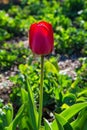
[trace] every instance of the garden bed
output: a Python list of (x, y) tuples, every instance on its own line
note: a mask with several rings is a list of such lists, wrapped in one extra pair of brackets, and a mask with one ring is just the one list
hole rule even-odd
[[(36, 116), (38, 112), (39, 103), (39, 99), (40, 73), (41, 69), (40, 62), (40, 56), (33, 55), (29, 47), (29, 29), (32, 23), (40, 21), (46, 21), (52, 24), (54, 33), (54, 49), (51, 55), (45, 56), (44, 71), (43, 104), (43, 115), (42, 122), (43, 130), (55, 130), (59, 129), (66, 130), (76, 130), (77, 128), (82, 130), (86, 130), (87, 126), (87, 65), (87, 1), (81, 0), (67, 0), (57, 1), (55, 0), (51, 1), (43, 0), (45, 1), (27, 0), (22, 0), (18, 3), (8, 2), (5, 5), (0, 3), (0, 65), (0, 129), (4, 130), (17, 130), (15, 129), (22, 130), (37, 130), (37, 121), (38, 116)], [(44, 120), (45, 117), (48, 120)]]

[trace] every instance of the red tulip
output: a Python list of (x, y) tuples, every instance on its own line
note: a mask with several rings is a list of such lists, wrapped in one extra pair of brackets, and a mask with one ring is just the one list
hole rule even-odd
[(40, 21), (42, 22), (32, 24), (30, 27), (29, 34), (29, 40), (30, 48), (33, 52), (34, 53), (38, 54), (39, 55), (46, 55), (52, 52), (53, 48), (54, 41), (53, 36), (53, 32), (52, 25), (51, 24), (44, 21)]

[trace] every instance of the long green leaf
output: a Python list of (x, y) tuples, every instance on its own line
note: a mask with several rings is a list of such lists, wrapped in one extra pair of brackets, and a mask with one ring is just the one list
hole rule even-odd
[(52, 130), (51, 125), (45, 118), (44, 121), (45, 130)]
[(82, 130), (87, 119), (87, 110), (85, 110), (81, 112), (76, 120), (71, 123), (71, 124), (73, 128), (73, 130), (77, 130), (75, 129), (79, 128), (77, 129)]
[[(55, 115), (57, 123), (59, 130), (64, 130), (62, 122), (64, 120), (59, 115)], [(60, 120), (61, 119), (61, 120)], [(62, 121), (61, 120), (62, 120)]]
[(74, 105), (67, 109), (63, 111), (60, 115), (66, 119), (67, 120), (71, 119), (71, 118), (81, 110), (87, 107), (87, 102), (85, 103), (79, 103)]
[(32, 97), (34, 97), (31, 89), (29, 83), (28, 78), (26, 75), (27, 86), (28, 94), (28, 98), (29, 104), (27, 104), (29, 115), (30, 121), (32, 125), (33, 129), (33, 130), (37, 130), (38, 128), (38, 113), (36, 109), (36, 107), (34, 103), (34, 98)]
[(52, 130), (59, 130), (56, 120), (54, 120), (51, 124)]
[(67, 120), (63, 117), (58, 114), (55, 114), (56, 119), (59, 129), (60, 130), (73, 130), (71, 126)]
[(78, 97), (83, 96), (87, 96), (87, 90), (83, 90), (82, 92), (78, 93)]
[(7, 125), (10, 126), (8, 125), (12, 122), (13, 118), (13, 107), (9, 102), (9, 104), (4, 106), (3, 109), (4, 107), (4, 111), (6, 114)]
[(28, 103), (28, 92), (23, 88), (21, 88), (21, 94), (22, 104), (26, 103), (27, 101)]
[(5, 128), (7, 129), (4, 130), (16, 130), (16, 127), (20, 120), (22, 116), (23, 112), (25, 108), (25, 104), (23, 104), (19, 110), (16, 116), (9, 126)]
[(33, 126), (30, 118), (29, 111), (30, 107), (29, 103), (28, 92), (23, 88), (21, 88), (21, 94), (22, 104), (26, 103), (26, 115), (23, 117), (22, 118), (20, 122), (20, 129), (26, 128), (28, 125), (28, 130), (32, 130), (31, 129), (33, 130)]
[(25, 115), (21, 118), (20, 122), (19, 127), (20, 130), (31, 130), (32, 128), (29, 124), (29, 119), (27, 115)]

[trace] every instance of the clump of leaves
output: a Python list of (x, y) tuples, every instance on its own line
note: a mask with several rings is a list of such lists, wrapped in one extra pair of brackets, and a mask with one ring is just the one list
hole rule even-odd
[(24, 62), (25, 63), (27, 58), (29, 54), (30, 53), (28, 49), (24, 47), (23, 43), (20, 42), (20, 43), (16, 45), (17, 44), (6, 43), (2, 44), (0, 51), (0, 66), (1, 66), (0, 70), (6, 70), (10, 68), (14, 65), (17, 65)]

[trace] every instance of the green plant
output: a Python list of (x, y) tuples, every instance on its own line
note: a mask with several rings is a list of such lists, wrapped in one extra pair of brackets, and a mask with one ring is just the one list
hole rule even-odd
[[(77, 16), (78, 16), (78, 12), (84, 9), (84, 4), (85, 4), (84, 0), (76, 0), (70, 1), (72, 0), (67, 0), (63, 2), (63, 13), (73, 19), (74, 18)], [(76, 7), (76, 8), (75, 9), (75, 7)]]
[(1, 65), (0, 71), (3, 71), (4, 69), (4, 71), (8, 69), (14, 65), (14, 64), (17, 65), (24, 61), (25, 64), (26, 61), (24, 60), (28, 58), (27, 57), (29, 53), (28, 49), (24, 47), (23, 43), (20, 42), (19, 45), (17, 45), (6, 43), (2, 44), (0, 51), (0, 67)]
[(57, 54), (67, 54), (69, 57), (73, 54), (81, 55), (82, 56), (86, 56), (87, 52), (87, 21), (87, 1), (81, 0), (66, 0), (62, 2), (53, 0), (48, 1), (46, 0), (42, 1), (28, 0), (21, 0), (20, 4), (13, 5), (13, 3), (6, 5), (0, 6), (0, 48), (0, 71), (4, 71), (9, 69), (14, 65), (18, 66), (18, 74), (9, 78), (13, 81), (14, 85), (11, 92), (10, 96), (10, 100), (13, 104), (13, 108), (11, 104), (4, 105), (2, 99), (0, 101), (0, 130), (17, 130), (15, 129), (23, 130), (38, 130), (38, 112), (39, 102), (40, 70), (40, 59), (32, 56), (30, 51), (21, 44), (17, 43), (17, 45), (13, 44), (5, 43), (4, 45), (3, 41), (13, 38), (18, 37), (22, 37), (26, 35), (29, 27), (33, 22), (37, 22), (42, 19), (52, 23), (54, 32), (55, 42), (55, 47), (54, 52), (55, 58), (53, 56), (49, 58), (45, 59), (44, 68), (44, 72), (43, 103), (43, 111), (42, 126), (42, 130), (86, 130), (87, 128), (87, 88), (86, 90), (87, 82), (86, 83), (87, 75), (87, 59), (80, 59), (82, 66), (76, 69), (77, 76), (75, 80), (72, 80), (69, 76), (60, 74), (58, 64)]
[[(72, 89), (73, 83), (72, 85), (72, 80), (68, 78), (69, 77), (63, 75), (63, 76), (58, 74), (57, 66), (55, 66), (55, 60), (51, 59), (50, 58), (51, 64), (49, 61), (45, 61), (45, 66), (44, 64), (45, 69), (44, 80), (44, 94), (45, 98), (44, 103), (44, 109), (48, 108), (47, 105), (49, 106), (49, 100), (53, 105), (53, 101), (56, 105), (56, 107), (52, 108), (57, 110), (55, 111), (60, 114), (55, 114), (55, 119), (49, 123), (45, 118), (44, 123), (44, 124), (42, 128), (43, 130), (47, 130), (52, 129), (52, 130), (56, 129), (61, 129), (68, 130), (66, 129), (74, 130), (77, 128), (82, 129), (84, 125), (84, 130), (85, 130), (87, 117), (85, 113), (86, 113), (86, 109), (87, 105), (86, 100), (81, 100), (82, 96), (87, 94), (87, 93), (86, 89), (85, 91), (75, 93), (74, 91), (70, 91), (75, 89), (73, 87)], [(38, 113), (36, 107), (32, 105), (36, 104), (37, 107), (38, 105), (38, 98), (35, 97), (38, 95), (38, 86), (40, 67), (38, 63), (36, 62), (33, 63), (33, 61), (31, 62), (32, 66), (24, 65), (20, 65), (20, 69), (21, 73), (19, 78), (18, 80), (18, 76), (14, 78), (13, 79), (14, 83), (20, 83), (18, 84), (22, 86), (20, 87), (15, 88), (12, 90), (16, 90), (17, 94), (16, 92), (14, 96), (15, 99), (15, 96), (18, 96), (20, 104), (19, 107), (22, 105), (20, 109), (16, 114), (14, 119), (10, 122), (9, 126), (7, 125), (6, 125), (3, 127), (7, 130), (11, 129), (14, 130), (18, 127), (21, 130), (26, 128), (28, 130), (34, 129), (36, 130), (37, 128), (36, 122), (38, 122), (38, 114), (34, 114), (37, 113)], [(84, 102), (82, 103), (77, 103), (79, 102)], [(70, 90), (70, 85), (71, 85), (71, 89)], [(52, 111), (51, 109), (48, 110)], [(50, 84), (49, 85), (49, 86), (46, 85)], [(52, 99), (56, 98), (55, 99), (55, 100)], [(32, 122), (33, 120), (34, 122), (34, 123)], [(51, 78), (54, 77), (53, 79)], [(17, 91), (18, 89), (18, 93)]]

